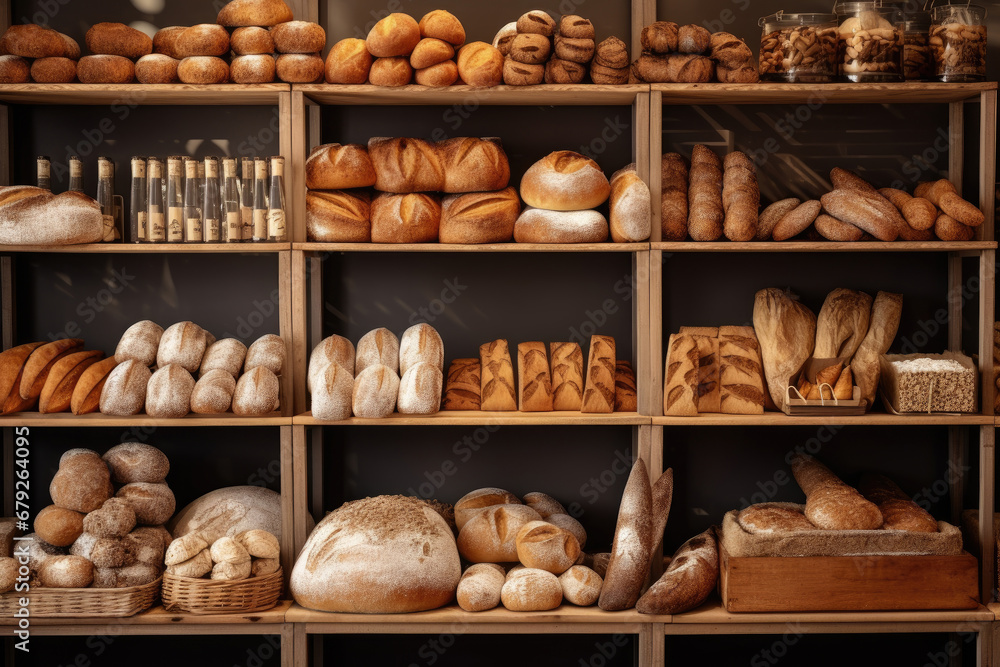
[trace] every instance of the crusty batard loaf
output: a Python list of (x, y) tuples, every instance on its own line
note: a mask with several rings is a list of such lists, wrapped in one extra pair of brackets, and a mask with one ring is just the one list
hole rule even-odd
[(468, 492), (454, 504), (455, 520), (456, 527), (460, 530), (471, 518), (485, 509), (500, 505), (512, 505), (521, 504), (521, 500), (514, 494), (506, 490), (494, 487), (485, 487)]
[(582, 406), (584, 386), (584, 364), (582, 351), (578, 343), (554, 342), (550, 344), (550, 365), (553, 393), (553, 410), (580, 410)]
[(443, 371), (444, 367), (444, 346), (440, 335), (435, 328), (426, 323), (419, 323), (408, 328), (403, 334), (400, 340), (399, 353), (399, 371), (404, 374), (410, 367), (422, 362), (427, 362)]
[(982, 225), (985, 219), (983, 212), (975, 206), (961, 197), (952, 183), (946, 179), (941, 179), (931, 184), (926, 191), (926, 198), (945, 214), (965, 225), (975, 227)]
[(641, 80), (651, 83), (665, 82), (670, 83), (704, 83), (711, 80), (714, 70), (714, 65), (710, 59), (701, 55), (681, 53), (675, 53), (663, 56), (652, 55), (643, 53), (632, 68)]
[(518, 344), (518, 379), (519, 383), (518, 402), (520, 411), (526, 412), (553, 411), (553, 394), (549, 363), (544, 343), (540, 342), (523, 342)]
[(458, 49), (457, 64), (460, 78), (465, 84), (475, 87), (492, 87), (502, 83), (504, 58), (500, 51), (491, 45), (484, 42), (471, 42)]
[(441, 214), (441, 201), (439, 196), (434, 194), (420, 193), (397, 194), (381, 193), (371, 202), (371, 240), (376, 243), (390, 243), (399, 244), (432, 242), (438, 240)]
[(493, 137), (484, 138), (456, 137), (437, 143), (434, 147), (440, 157), (444, 172), (443, 192), (448, 193), (463, 193), (501, 190), (507, 186), (510, 178), (510, 167), (499, 138)]
[(753, 533), (762, 533), (791, 532), (806, 530), (810, 531), (818, 529), (805, 516), (803, 512), (788, 506), (784, 503), (759, 503), (748, 507), (742, 510), (737, 517), (737, 521), (743, 529)]
[(514, 240), (519, 243), (555, 243), (559, 244), (572, 243), (604, 243), (609, 237), (609, 225), (603, 214), (596, 210), (556, 211), (528, 206), (522, 211), (514, 225)]
[(190, 411), (191, 397), (196, 382), (188, 371), (176, 364), (168, 364), (159, 368), (149, 379), (146, 392), (146, 413), (151, 417), (175, 418), (184, 416)]
[(767, 288), (756, 292), (753, 316), (754, 329), (761, 347), (763, 366), (770, 396), (780, 410), (787, 400), (786, 391), (790, 378), (798, 373), (805, 362), (813, 354), (816, 331), (816, 317), (806, 306), (795, 300), (783, 290), (775, 288)]
[[(452, 59), (455, 52), (453, 46), (443, 40), (432, 38), (422, 38), (413, 51), (410, 56), (410, 64), (416, 70), (427, 68)], [(455, 72), (457, 77), (457, 65)]]
[(838, 219), (825, 213), (822, 213), (815, 218), (814, 225), (817, 233), (828, 240), (846, 242), (853, 242), (861, 240), (866, 233), (856, 226)]
[(481, 363), (479, 358), (454, 359), (448, 369), (442, 406), (442, 410), (480, 410), (481, 398)]
[(236, 379), (232, 374), (220, 368), (216, 368), (200, 375), (190, 395), (190, 407), (192, 412), (202, 414), (218, 414), (227, 412), (231, 406), (236, 386)]
[(392, 332), (383, 327), (368, 332), (359, 340), (356, 349), (356, 356), (354, 370), (355, 377), (361, 373), (367, 367), (373, 365), (384, 365), (388, 367), (394, 372), (399, 372), (399, 340)]
[(579, 542), (573, 534), (544, 520), (536, 520), (521, 526), (515, 539), (517, 556), (519, 562), (528, 568), (538, 568), (558, 575), (564, 572), (577, 562), (581, 553)]
[(689, 215), (688, 232), (694, 241), (715, 241), (723, 234), (724, 210), (722, 200), (723, 177), (722, 164), (717, 155), (706, 146), (697, 143), (692, 150), (688, 196)]
[(234, 413), (241, 416), (264, 416), (280, 408), (280, 382), (275, 374), (265, 366), (258, 366), (246, 372), (238, 379), (232, 402), (232, 408)]
[(397, 400), (398, 412), (402, 414), (413, 414), (422, 415), (433, 414), (439, 411), (442, 398), (443, 375), (441, 370), (435, 363), (419, 362), (408, 367), (401, 377)]
[(354, 382), (353, 376), (343, 367), (336, 363), (331, 363), (325, 366), (314, 376), (310, 367), (310, 376), (312, 380), (310, 390), (312, 397), (311, 407), (313, 418), (327, 420), (343, 420), (351, 417)]
[(611, 191), (610, 183), (597, 163), (591, 159), (573, 151), (564, 150), (553, 152), (535, 163), (526, 171), (521, 181), (520, 190), (521, 197), (528, 206), (557, 211), (575, 211), (595, 208), (607, 200)]
[(349, 339), (338, 335), (331, 335), (320, 342), (313, 350), (310, 356), (307, 374), (307, 387), (311, 392), (314, 379), (324, 372), (326, 367), (333, 363), (342, 367), (353, 377), (355, 370), (355, 359), (356, 355), (355, 348)]
[(873, 403), (880, 377), (880, 356), (888, 351), (896, 335), (900, 321), (902, 306), (902, 295), (879, 291), (873, 303), (868, 331), (851, 362), (856, 384), (860, 388), (862, 398), (866, 400), (869, 408)]
[(481, 370), (481, 409), (485, 411), (514, 411), (518, 409), (513, 367), (509, 351), (508, 342), (503, 338), (480, 346)]
[(308, 54), (320, 52), (326, 47), (326, 33), (323, 27), (314, 22), (293, 20), (275, 25), (270, 31), (277, 52), (282, 53)]
[(533, 568), (521, 568), (509, 574), (501, 591), (501, 601), (506, 609), (519, 612), (542, 611), (554, 609), (562, 603), (562, 588), (556, 575), (541, 569)]
[(616, 348), (614, 337), (594, 334), (591, 338), (585, 385), (581, 412), (588, 413), (609, 413), (614, 411), (615, 399), (615, 382)]
[(724, 234), (729, 240), (743, 242), (752, 240), (756, 237), (759, 200), (759, 191), (754, 163), (742, 151), (734, 151), (726, 155), (724, 163), (723, 188), (722, 198), (725, 213), (724, 222)]
[(121, 84), (130, 83), (134, 80), (135, 68), (133, 61), (125, 57), (114, 55), (90, 55), (82, 57), (77, 65), (77, 77), (81, 83), (94, 84)]
[(52, 363), (39, 396), (39, 413), (46, 413), (62, 412), (70, 408), (73, 391), (79, 379), (86, 370), (103, 357), (103, 353), (99, 351), (78, 351), (61, 356)]
[(199, 370), (199, 376), (203, 376), (213, 370), (222, 370), (228, 373), (235, 379), (239, 376), (240, 371), (243, 367), (247, 352), (247, 348), (245, 344), (234, 338), (225, 338), (214, 342), (207, 346)]
[(369, 51), (375, 57), (409, 56), (420, 40), (420, 31), (417, 21), (409, 15), (401, 13), (392, 13), (378, 21), (369, 32), (366, 39), (366, 44)]
[(493, 506), (476, 513), (460, 528), (457, 540), (458, 549), (463, 558), (471, 562), (492, 562), (496, 563), (516, 562), (518, 558), (516, 539), (520, 529), (529, 522), (542, 520), (540, 516), (534, 509), (522, 504), (507, 504)]
[(606, 611), (618, 611), (633, 607), (639, 598), (642, 586), (648, 576), (653, 543), (652, 529), (653, 525), (651, 488), (646, 465), (641, 459), (637, 459), (628, 478), (620, 505), (611, 552), (604, 583), (599, 600), (599, 607)]
[(217, 18), (218, 23), (227, 27), (256, 26), (270, 27), (285, 22), (293, 20), (293, 13), (284, 0), (230, 0), (220, 11)]
[(781, 241), (791, 239), (807, 229), (820, 213), (822, 206), (820, 200), (807, 200), (786, 213), (779, 219), (772, 231), (772, 240)]
[(53, 365), (62, 358), (70, 354), (81, 350), (83, 343), (82, 339), (60, 339), (40, 346), (32, 351), (25, 362), (21, 372), (21, 378), (18, 390), (21, 399), (32, 402), (39, 398)]
[(7, 84), (11, 84), (28, 83), (31, 79), (30, 69), (31, 65), (28, 60), (19, 56), (9, 55), (0, 55), (0, 83)]
[(378, 191), (400, 193), (443, 191), (444, 187), (444, 167), (441, 157), (434, 144), (420, 139), (400, 138), (371, 138), (368, 144), (368, 151), (375, 169), (376, 177), (375, 187)]
[[(236, 56), (255, 55), (272, 55), (275, 50), (274, 41), (269, 30), (256, 26), (235, 28), (232, 32), (230, 42), (233, 52)], [(154, 51), (168, 53), (167, 51), (161, 51), (157, 46), (157, 37), (154, 37)], [(170, 28), (159, 30), (157, 36)]]
[(937, 521), (924, 509), (911, 499), (895, 482), (883, 475), (866, 473), (861, 479), (858, 489), (865, 498), (876, 505), (883, 518), (883, 528), (887, 530), (901, 530), (921, 532), (935, 532), (939, 530)]
[(334, 190), (375, 186), (376, 181), (376, 172), (367, 148), (358, 144), (350, 144), (344, 145), (332, 143), (318, 146), (312, 149), (306, 163), (306, 185), (307, 189)]
[(616, 360), (615, 383), (615, 412), (638, 412), (637, 397), (637, 384), (635, 372), (632, 367), (630, 362), (623, 360)]
[(866, 293), (838, 287), (828, 294), (817, 318), (816, 341), (813, 356), (821, 359), (845, 357), (849, 359), (853, 357), (868, 331), (871, 313), (872, 297)]
[(834, 189), (846, 189), (866, 192), (871, 194), (877, 192), (876, 188), (870, 183), (855, 172), (838, 167), (834, 167), (830, 173), (830, 178)]
[(682, 241), (686, 239), (688, 234), (688, 196), (689, 192), (688, 177), (688, 168), (685, 160), (679, 153), (664, 153), (661, 159), (661, 217), (662, 241)]
[(906, 223), (899, 211), (890, 202), (875, 191), (869, 192), (865, 190), (850, 188), (835, 189), (823, 195), (820, 200), (824, 211), (837, 218), (854, 225), (871, 234), (881, 241), (894, 241), (898, 237), (902, 225)]
[(697, 342), (693, 336), (680, 334), (672, 334), (669, 339), (665, 365), (663, 403), (664, 414), (678, 416), (696, 416), (698, 412), (698, 377), (700, 366), (700, 355)]
[(149, 368), (134, 360), (127, 360), (114, 368), (109, 374), (103, 386), (100, 398), (100, 410), (103, 414), (117, 416), (131, 416), (141, 412), (145, 404), (147, 384), (152, 375)]
[(681, 327), (679, 333), (689, 335), (694, 338), (698, 348), (697, 407), (699, 413), (717, 413), (721, 411), (720, 374), (718, 328), (710, 327)]
[(133, 60), (152, 53), (153, 46), (152, 39), (141, 31), (121, 23), (104, 22), (92, 25), (85, 35), (86, 45), (92, 54), (121, 56)]
[(688, 540), (675, 552), (667, 569), (657, 582), (637, 601), (636, 608), (640, 613), (651, 614), (678, 614), (695, 608), (702, 604), (716, 587), (719, 574), (718, 546), (714, 527)]
[(442, 202), (442, 213), (438, 239), (441, 243), (474, 244), (507, 242), (511, 240), (515, 223), (521, 211), (520, 200), (514, 187), (509, 187), (496, 192), (485, 192), (446, 196)]
[(0, 244), (11, 245), (64, 245), (99, 242), (103, 237), (103, 224), (99, 207), (93, 199), (79, 192), (66, 192), (55, 195), (44, 189), (28, 186), (0, 187)]
[(494, 563), (477, 563), (467, 568), (458, 584), (456, 592), (456, 600), (461, 609), (468, 612), (483, 611), (495, 608), (501, 603), (501, 591), (505, 582), (505, 575), (503, 567)]
[(882, 526), (883, 519), (877, 506), (863, 497), (859, 492), (842, 481), (827, 467), (807, 454), (797, 453), (792, 459), (791, 464), (794, 477), (806, 496), (806, 506), (805, 515), (812, 523), (820, 528), (830, 530), (873, 530)]
[(175, 83), (179, 81), (178, 68), (180, 61), (169, 56), (159, 53), (154, 53), (142, 57), (135, 63), (135, 75), (137, 82), (145, 84), (158, 84)]
[(363, 243), (371, 241), (371, 198), (367, 191), (335, 190), (331, 191), (306, 191), (306, 226), (307, 240), (317, 242)]
[(722, 326), (719, 335), (721, 411), (726, 414), (763, 414), (765, 398), (764, 391), (764, 376), (759, 343), (752, 326)]
[(85, 370), (77, 382), (72, 395), (70, 408), (74, 415), (86, 414), (98, 410), (100, 399), (106, 379), (117, 364), (115, 357), (108, 357), (94, 364)]
[(619, 243), (644, 241), (649, 238), (651, 229), (651, 205), (649, 187), (639, 176), (636, 170), (636, 165), (632, 163), (614, 173), (610, 181), (611, 188), (610, 201), (610, 232), (613, 241)]
[(762, 211), (758, 217), (758, 225), (755, 240), (760, 241), (768, 241), (772, 239), (774, 230), (780, 220), (788, 213), (794, 210), (802, 201), (797, 198), (788, 198), (776, 201), (769, 205)]
[(400, 379), (394, 370), (381, 364), (366, 366), (355, 378), (353, 390), (353, 412), (355, 416), (365, 418), (383, 418), (392, 414), (396, 407), (400, 384)]
[(915, 230), (928, 230), (933, 228), (937, 215), (937, 209), (933, 203), (924, 198), (911, 196), (904, 191), (892, 188), (882, 188), (877, 191), (897, 207), (910, 227)]
[(325, 62), (325, 79), (327, 83), (338, 84), (363, 84), (367, 82), (374, 59), (367, 48), (365, 40), (354, 38), (347, 38), (339, 41), (332, 46)]

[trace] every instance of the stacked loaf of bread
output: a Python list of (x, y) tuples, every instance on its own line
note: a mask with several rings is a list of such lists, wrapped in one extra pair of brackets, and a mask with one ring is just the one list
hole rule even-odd
[(5, 84), (27, 83), (33, 81), (39, 83), (70, 83), (77, 79), (78, 62), (81, 57), (81, 50), (78, 43), (70, 37), (44, 26), (31, 24), (10, 26), (0, 37), (0, 66), (0, 83)]
[(706, 83), (714, 80), (724, 83), (756, 83), (759, 79), (757, 62), (751, 50), (744, 41), (727, 32), (711, 33), (703, 27), (695, 24), (683, 25), (667, 21), (658, 21), (644, 27), (641, 34), (642, 55), (631, 64), (631, 79), (638, 82), (657, 83)]
[(508, 85), (520, 86), (542, 84), (578, 84), (584, 82), (589, 70), (596, 75), (594, 83), (627, 84), (627, 50), (624, 55), (625, 65), (620, 65), (619, 40), (611, 38), (600, 45), (601, 63), (613, 63), (609, 66), (599, 65), (595, 71), (591, 65), (599, 48), (595, 42), (596, 35), (594, 27), (588, 19), (575, 15), (563, 15), (557, 23), (546, 11), (532, 10), (500, 29), (493, 39), (493, 45), (504, 55), (503, 82)]
[(312, 396), (312, 413), (315, 418), (326, 420), (342, 420), (353, 416), (367, 418), (384, 418), (394, 413), (423, 415), (436, 413), (440, 408), (443, 382), (444, 354), (443, 342), (437, 331), (428, 324), (421, 323), (408, 328), (399, 340), (389, 329), (381, 328), (369, 332), (358, 341), (357, 348), (346, 338), (336, 335), (325, 338), (311, 353), (308, 370), (308, 388)]
[(191, 578), (207, 577), (213, 580), (234, 581), (273, 574), (280, 569), (280, 546), (276, 535), (262, 529), (250, 529), (231, 536), (223, 536), (207, 541), (199, 531), (193, 531), (175, 539), (167, 547), (164, 559), (167, 574)]
[(109, 449), (103, 456), (89, 449), (73, 449), (63, 453), (49, 489), (53, 504), (41, 510), (34, 519), (34, 531), (28, 544), (32, 585), (66, 588), (119, 588), (148, 584), (159, 578), (163, 570), (163, 557), (171, 537), (164, 525), (174, 513), (176, 499), (165, 480), (170, 462), (160, 449), (137, 442), (127, 442)]

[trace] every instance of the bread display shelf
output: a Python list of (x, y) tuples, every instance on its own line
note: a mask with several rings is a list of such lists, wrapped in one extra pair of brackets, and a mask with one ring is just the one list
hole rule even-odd
[[(283, 600), (271, 609), (260, 612), (208, 615), (200, 615), (167, 612), (160, 604), (119, 622), (122, 634), (213, 634), (212, 628), (225, 628), (227, 634), (239, 634), (241, 626), (246, 634), (261, 633), (260, 626), (284, 624), (287, 610), (294, 604), (289, 600)], [(94, 630), (93, 626), (107, 626), (110, 619), (97, 617), (76, 617), (68, 619), (33, 617), (31, 622), (33, 631), (38, 630), (40, 634), (72, 634), (71, 629), (76, 628), (78, 634), (91, 634)], [(16, 619), (6, 616), (0, 619), (0, 626), (16, 624)], [(178, 627), (177, 631), (156, 632)], [(44, 632), (51, 627), (52, 633)]]
[(250, 85), (230, 84), (208, 85), (170, 84), (10, 84), (0, 85), (0, 102), (24, 104), (87, 105), (122, 104), (145, 105), (278, 105), (280, 94), (290, 92), (290, 84), (266, 84)]
[(650, 249), (674, 252), (847, 252), (855, 253), (860, 252), (978, 252), (984, 250), (993, 250), (997, 248), (997, 241), (948, 242), (944, 241), (912, 242), (903, 241), (895, 242), (844, 242), (822, 241), (752, 242), (698, 242), (650, 242)]
[(997, 89), (997, 82), (965, 83), (909, 83), (839, 83), (803, 85), (799, 84), (766, 83), (752, 84), (723, 84), (715, 83), (693, 84), (651, 84), (650, 89), (654, 92), (662, 92), (662, 104), (667, 105), (710, 104), (760, 104), (831, 103), (835, 104), (938, 103), (949, 103), (978, 98), (981, 93)]
[(328, 421), (315, 419), (310, 412), (295, 416), (292, 422), (296, 425), (321, 426), (454, 426), (487, 425), (522, 426), (557, 425), (584, 426), (615, 425), (627, 426), (649, 425), (651, 419), (636, 412), (602, 413), (583, 413), (572, 411), (548, 412), (521, 412), (517, 411), (503, 412), (477, 411), (443, 411), (430, 415), (403, 415), (396, 413), (386, 418), (380, 419), (354, 417), (339, 421)]
[(159, 254), (182, 253), (188, 254), (223, 253), (257, 254), (272, 253), (291, 250), (291, 243), (120, 243), (99, 243), (58, 246), (40, 246), (34, 245), (22, 246), (0, 245), (0, 254), (13, 253), (68, 253), (91, 254)]
[(445, 244), (437, 243), (403, 244), (349, 243), (293, 243), (293, 250), (320, 252), (634, 252), (650, 250), (650, 243), (602, 243), (554, 244), (517, 243), (512, 242), (493, 244)]
[(449, 105), (457, 103), (491, 105), (631, 105), (638, 94), (650, 91), (647, 84), (619, 85), (571, 84), (548, 84), (525, 86), (510, 86), (504, 85), (488, 88), (478, 88), (465, 85), (438, 87), (411, 85), (396, 87), (382, 87), (365, 84), (361, 85), (297, 84), (292, 88), (296, 92), (301, 92), (312, 101), (323, 104), (356, 105)]
[(119, 417), (93, 413), (82, 415), (74, 415), (70, 413), (55, 413), (45, 414), (25, 412), (9, 414), (0, 417), (0, 427), (104, 427), (163, 426), (192, 427), (225, 426), (231, 427), (246, 426), (287, 426), (291, 424), (291, 418), (282, 416), (276, 412), (272, 416), (260, 417), (242, 417), (232, 413), (218, 414), (201, 414), (191, 413), (181, 418), (153, 418), (142, 414), (124, 417)]
[(971, 426), (994, 425), (994, 415), (894, 415), (882, 413), (871, 413), (864, 415), (836, 417), (826, 416), (814, 416), (794, 417), (776, 412), (769, 412), (761, 415), (702, 414), (696, 417), (654, 416), (651, 421), (654, 426), (800, 426), (825, 425), (896, 426)]

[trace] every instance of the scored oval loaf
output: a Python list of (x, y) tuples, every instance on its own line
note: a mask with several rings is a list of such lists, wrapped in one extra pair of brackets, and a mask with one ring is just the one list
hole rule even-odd
[(696, 608), (707, 598), (716, 587), (719, 571), (718, 547), (714, 529), (710, 529), (688, 540), (675, 553), (667, 569), (657, 582), (637, 601), (636, 608), (640, 613), (651, 614), (676, 614)]

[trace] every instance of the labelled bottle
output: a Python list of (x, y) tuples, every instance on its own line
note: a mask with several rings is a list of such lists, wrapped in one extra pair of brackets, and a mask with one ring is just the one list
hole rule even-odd
[(113, 164), (110, 158), (104, 157), (98, 157), (98, 179), (96, 200), (101, 210), (103, 225), (103, 242), (113, 242), (116, 238), (116, 232), (114, 202)]
[(69, 164), (69, 186), (67, 190), (84, 193), (83, 180), (83, 166), (82, 162), (78, 156), (70, 156), (68, 160)]
[(184, 243), (200, 243), (204, 241), (202, 213), (202, 203), (199, 197), (200, 187), (198, 175), (198, 167), (201, 162), (189, 157), (185, 163), (184, 216)]
[(183, 156), (172, 156), (167, 158), (166, 215), (166, 242), (171, 243), (181, 243), (184, 239), (184, 219), (183, 196), (184, 186), (183, 181), (184, 177)]
[(262, 158), (254, 158), (253, 211), (253, 219), (252, 240), (256, 242), (267, 240), (267, 216), (268, 208), (266, 195), (268, 168), (267, 161)]
[(241, 206), (242, 240), (247, 241), (252, 240), (253, 233), (253, 174), (254, 162), (251, 158), (243, 157), (242, 161)]
[(37, 187), (51, 191), (51, 164), (49, 156), (42, 156), (36, 157), (36, 165)]
[(241, 208), (239, 181), (237, 174), (237, 162), (235, 158), (224, 158), (223, 163), (223, 221), (221, 233), (221, 241), (228, 243), (237, 243), (242, 242), (242, 231)]
[(221, 211), (220, 198), (219, 163), (218, 158), (212, 157), (205, 157), (203, 164), (205, 178), (203, 184), (203, 197), (202, 201), (203, 229), (204, 241), (208, 243), (218, 243), (221, 239)]
[(268, 221), (267, 240), (275, 242), (287, 240), (286, 217), (283, 177), (284, 165), (284, 158), (280, 156), (272, 156), (270, 160), (270, 179), (267, 223)]
[(152, 157), (148, 159), (147, 170), (147, 179), (148, 183), (147, 194), (147, 223), (148, 231), (146, 241), (152, 243), (163, 243), (166, 237), (164, 203), (163, 162), (158, 158)]
[(133, 243), (145, 242), (149, 234), (147, 224), (147, 166), (145, 158), (138, 156), (133, 156), (131, 162), (130, 219), (130, 238)]

